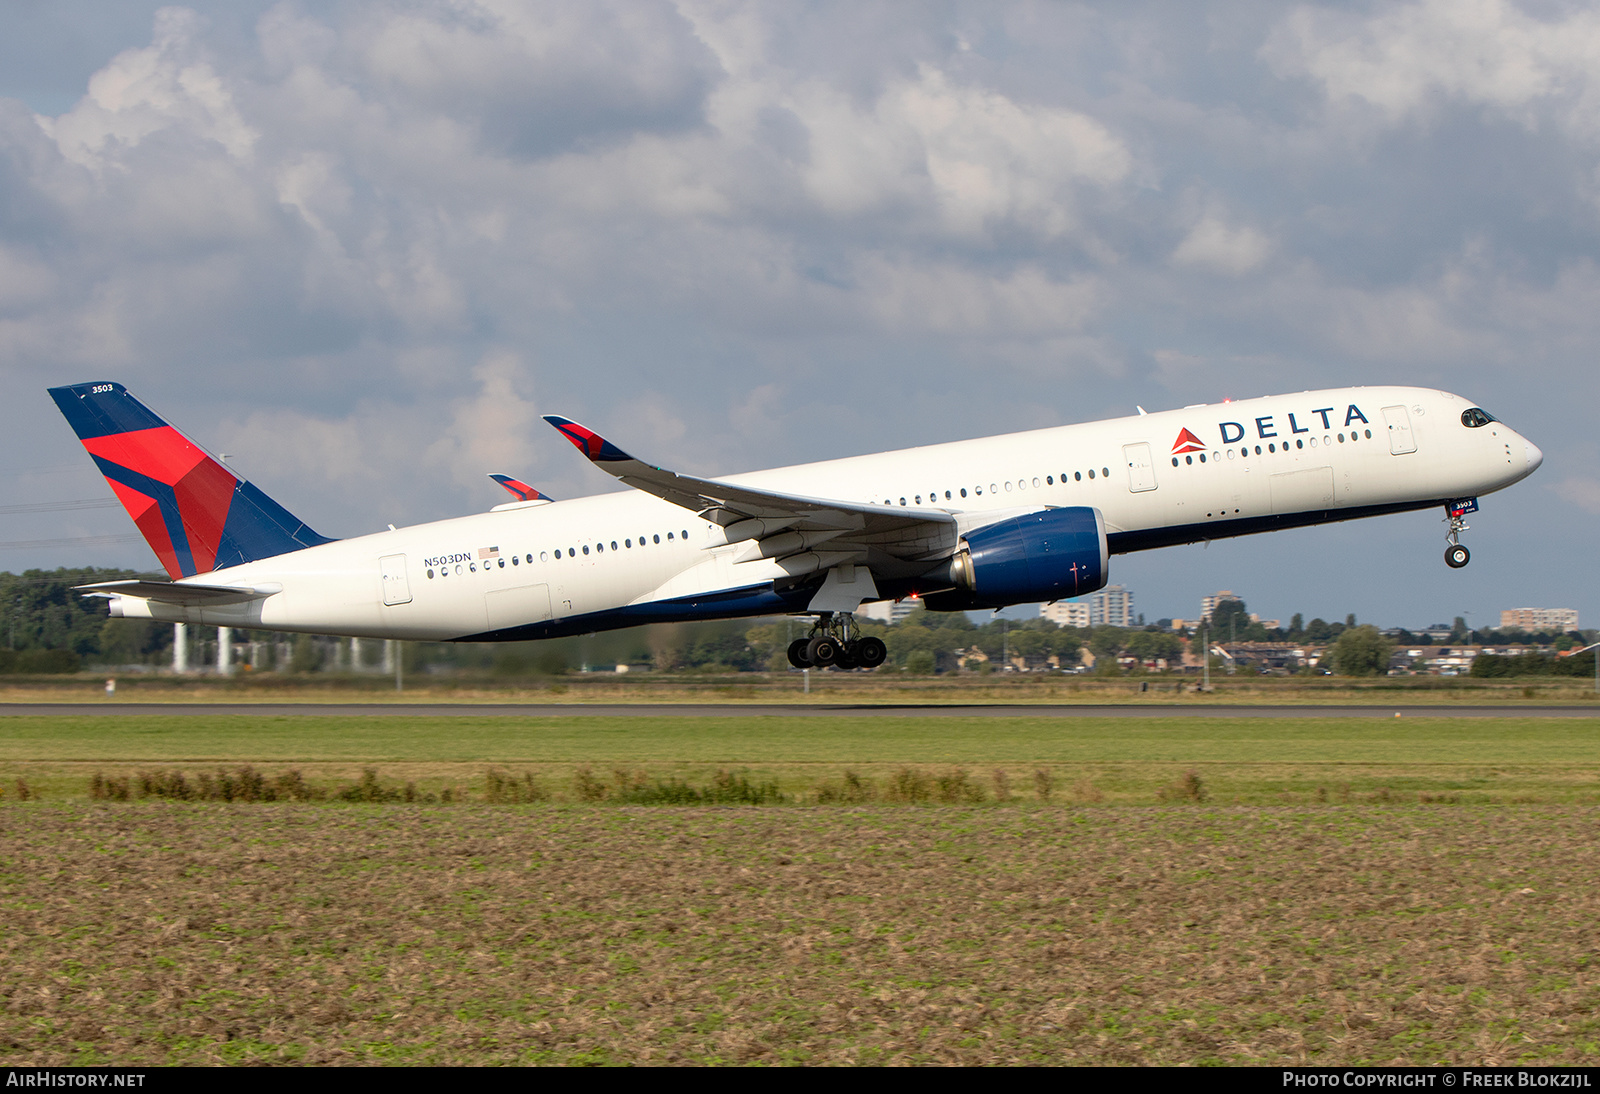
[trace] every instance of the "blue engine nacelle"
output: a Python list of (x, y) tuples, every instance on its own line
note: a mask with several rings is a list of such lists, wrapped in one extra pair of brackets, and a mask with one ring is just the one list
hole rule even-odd
[(1020, 603), (1056, 601), (1102, 589), (1108, 581), (1108, 547), (1102, 513), (1093, 507), (1062, 507), (1013, 518), (967, 532), (962, 547), (941, 572), (953, 589), (925, 596), (926, 606), (932, 610), (961, 610), (1003, 607)]

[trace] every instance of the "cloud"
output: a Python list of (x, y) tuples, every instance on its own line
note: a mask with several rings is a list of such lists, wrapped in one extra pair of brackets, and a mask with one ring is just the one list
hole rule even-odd
[(1589, 513), (1600, 515), (1600, 479), (1582, 476), (1569, 476), (1561, 481), (1546, 487), (1564, 501)]
[[(448, 515), (499, 500), (482, 473), (503, 467), (563, 497), (611, 486), (536, 420), (540, 406), (590, 420), (666, 464), (714, 474), (1235, 395), (1399, 380), (1467, 391), (1509, 422), (1537, 423), (1539, 437), (1586, 436), (1600, 381), (1592, 365), (1600, 338), (1600, 171), (1596, 165), (1595, 14), (1584, 7), (1468, 2), (1274, 9), (1228, 0), (1199, 9), (967, 3), (902, 9), (711, 0), (374, 0), (243, 9), (195, 0), (201, 10), (152, 9), (143, 40), (119, 34), (77, 96), (52, 116), (0, 99), (0, 359), (9, 391), (102, 377), (125, 381), (326, 531), (341, 533)], [(59, 424), (16, 410), (0, 433), (21, 468), (41, 452), (81, 459)], [(1592, 541), (1580, 505), (1541, 515), (1530, 500), (1526, 520), (1567, 521), (1555, 543)], [(1370, 592), (1384, 606), (1420, 595), (1427, 582), (1380, 579)], [(1181, 578), (1154, 568), (1140, 603)], [(1524, 572), (1571, 572), (1551, 557)], [(1547, 444), (1552, 481), (1565, 456)]]
[(865, 307), (871, 316), (892, 329), (930, 331), (967, 337), (998, 333), (1007, 337), (1053, 335), (1078, 331), (1102, 302), (1104, 287), (1092, 277), (1059, 282), (1037, 267), (1025, 266), (1001, 275), (971, 270), (950, 263), (926, 264), (874, 255), (862, 259), (856, 277)]
[(235, 160), (248, 159), (260, 134), (243, 120), (227, 85), (197, 47), (203, 23), (195, 12), (180, 8), (163, 8), (156, 16), (152, 45), (121, 53), (90, 79), (87, 95), (69, 112), (57, 118), (38, 118), (40, 126), (50, 135), (67, 160), (97, 171), (125, 163), (125, 156), (158, 133), (177, 132), (189, 139), (213, 142)]
[(1383, 6), (1372, 16), (1300, 6), (1289, 14), (1264, 44), (1263, 55), (1279, 74), (1304, 76), (1318, 83), (1332, 102), (1363, 102), (1392, 123), (1427, 116), (1444, 103), (1457, 102), (1486, 107), (1525, 126), (1536, 127), (1541, 116), (1552, 115), (1591, 140), (1600, 136), (1600, 84), (1596, 81), (1593, 60), (1600, 48), (1600, 15), (1581, 4), (1541, 18), (1506, 0), (1424, 0), (1418, 3)]
[(1250, 272), (1266, 261), (1272, 251), (1272, 244), (1267, 236), (1247, 226), (1231, 227), (1215, 216), (1207, 216), (1194, 227), (1173, 253), (1172, 260), (1176, 265), (1201, 267), (1236, 276)]

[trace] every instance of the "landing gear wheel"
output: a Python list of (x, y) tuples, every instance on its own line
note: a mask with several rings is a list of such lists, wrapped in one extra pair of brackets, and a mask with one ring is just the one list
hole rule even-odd
[(834, 664), (840, 652), (840, 644), (830, 636), (825, 635), (811, 639), (807, 646), (806, 655), (813, 667), (821, 667)]
[(854, 653), (855, 659), (861, 668), (872, 669), (878, 667), (883, 664), (887, 656), (886, 644), (878, 638), (869, 636), (860, 640), (855, 646)]
[(787, 652), (789, 661), (793, 667), (805, 669), (813, 666), (807, 655), (807, 649), (810, 639), (801, 638), (793, 641), (789, 644)]
[(1454, 544), (1447, 548), (1445, 555), (1445, 560), (1448, 566), (1455, 569), (1465, 567), (1470, 560), (1470, 553), (1464, 545)]

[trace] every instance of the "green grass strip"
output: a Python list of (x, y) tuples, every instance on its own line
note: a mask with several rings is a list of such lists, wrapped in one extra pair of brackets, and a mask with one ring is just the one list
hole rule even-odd
[(1472, 718), (1247, 718), (1243, 719), (991, 718), (588, 717), (563, 718), (293, 717), (223, 716), (207, 718), (152, 716), (119, 717), (55, 716), (5, 718), (0, 724), (0, 761), (255, 762), (271, 761), (615, 763), (685, 762), (719, 764), (824, 763), (1150, 763), (1171, 764), (1260, 763), (1589, 765), (1600, 763), (1600, 719)]

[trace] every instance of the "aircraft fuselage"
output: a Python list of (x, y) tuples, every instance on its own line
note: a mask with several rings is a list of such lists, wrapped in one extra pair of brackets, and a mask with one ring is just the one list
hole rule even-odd
[[(782, 493), (953, 513), (956, 527), (930, 536), (914, 562), (904, 552), (866, 558), (882, 597), (924, 592), (929, 570), (967, 530), (1044, 507), (1087, 506), (1101, 511), (1111, 554), (1441, 505), (1503, 489), (1530, 474), (1543, 458), (1536, 447), (1498, 420), (1472, 427), (1461, 420), (1471, 401), (1430, 388), (1364, 387), (1229, 402), (746, 473), (718, 480)], [(748, 543), (729, 542), (723, 526), (654, 496), (629, 491), (562, 501), (513, 504), (485, 513), (337, 541), (200, 575), (197, 582), (274, 591), (262, 599), (215, 608), (123, 599), (113, 612), (179, 622), (365, 637), (434, 640), (510, 640), (581, 633), (640, 623), (804, 611), (818, 575), (830, 565), (826, 542), (794, 540), (782, 558), (749, 558)]]

